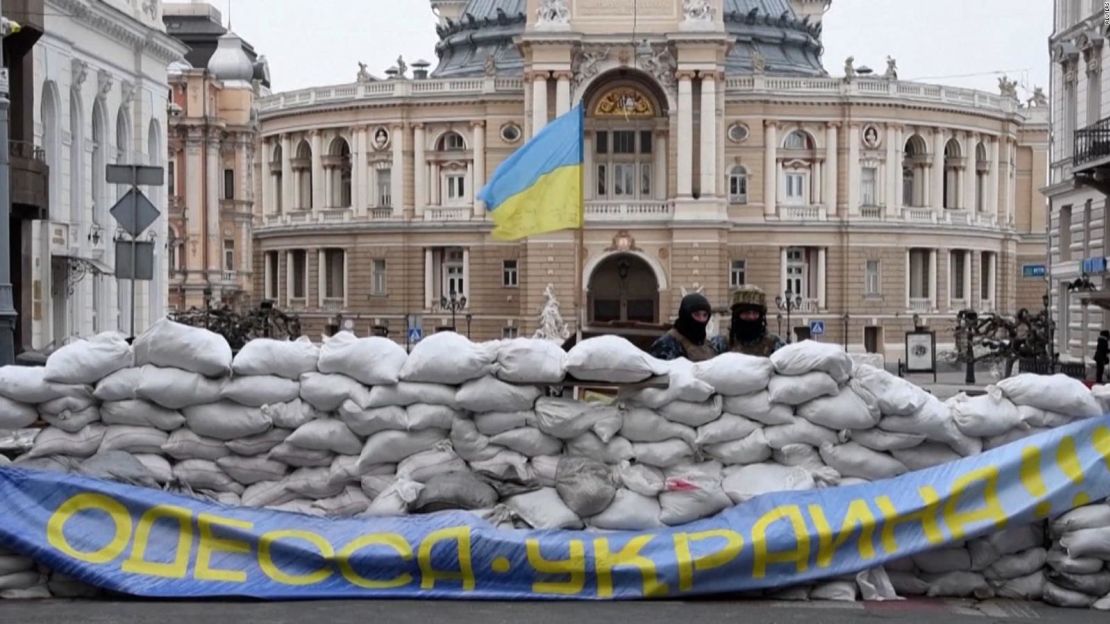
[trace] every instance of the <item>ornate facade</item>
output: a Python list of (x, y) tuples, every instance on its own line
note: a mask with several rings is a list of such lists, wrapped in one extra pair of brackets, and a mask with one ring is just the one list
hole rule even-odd
[[(684, 290), (700, 290), (724, 308), (730, 289), (746, 282), (793, 301), (789, 322), (804, 336), (811, 321), (825, 321), (825, 340), (897, 356), (914, 315), (946, 334), (958, 310), (968, 307), (1008, 311), (1039, 304), (1041, 293), (1020, 278), (1023, 259), (1043, 256), (1044, 201), (1036, 191), (1043, 184), (1047, 143), (1047, 110), (1022, 106), (1014, 97), (897, 80), (893, 59), (884, 78), (870, 75), (849, 63), (844, 77), (830, 77), (820, 62), (822, 17), (827, 0), (674, 0), (639, 2), (634, 24), (631, 0), (430, 0), (440, 19), (439, 64), (429, 76), (421, 62), (411, 76), (394, 68), (388, 78), (277, 94), (258, 101), (261, 137), (255, 217), (255, 295), (300, 313), (312, 336), (330, 325), (352, 326), (361, 334), (383, 325), (404, 342), (406, 321), (416, 319), (426, 332), (452, 323), (451, 292), (467, 300), (453, 324), (478, 339), (532, 333), (548, 282), (552, 283), (569, 321), (580, 317), (588, 329), (669, 321)], [(485, 207), (473, 197), (497, 165), (550, 120), (581, 102), (586, 108), (586, 222), (581, 259), (575, 259), (575, 232), (559, 232), (510, 243), (492, 241)], [(771, 306), (769, 329), (787, 333), (786, 316)], [(578, 266), (583, 290), (575, 293)]]

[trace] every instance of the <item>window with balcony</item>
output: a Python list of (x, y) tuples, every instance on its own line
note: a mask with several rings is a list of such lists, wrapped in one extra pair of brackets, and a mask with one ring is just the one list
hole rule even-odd
[(288, 253), (288, 276), (289, 280), (288, 291), (291, 299), (303, 301), (307, 298), (307, 252), (304, 250), (293, 250)]
[(462, 250), (457, 248), (445, 250), (442, 267), (441, 290), (441, 297), (449, 297), (453, 294), (462, 295), (466, 293), (464, 255)]
[(879, 260), (867, 260), (865, 267), (865, 287), (864, 292), (865, 296), (873, 297), (877, 297), (881, 295), (880, 286), (880, 264)]
[(748, 173), (745, 167), (741, 166), (734, 166), (729, 174), (729, 199), (730, 203), (741, 204), (746, 204), (748, 200)]
[(915, 207), (924, 207), (926, 203), (926, 187), (928, 179), (928, 155), (925, 140), (919, 135), (915, 134), (908, 139), (904, 147), (903, 170), (903, 194), (902, 201), (904, 206)]
[(425, 304), (428, 309), (436, 309), (444, 298), (450, 299), (453, 292), (457, 300), (470, 295), (468, 289), (469, 265), (469, 255), (464, 247), (425, 247)]
[(340, 300), (345, 298), (346, 266), (346, 251), (342, 249), (326, 249), (322, 251), (323, 261), (323, 296), (325, 300)]
[(464, 202), (466, 198), (465, 191), (465, 186), (466, 178), (465, 174), (457, 173), (453, 173), (445, 175), (446, 197), (448, 203), (456, 204)]
[(808, 174), (803, 172), (787, 172), (785, 175), (785, 198), (784, 196), (785, 203), (793, 205), (801, 205), (806, 203), (806, 185)]
[(746, 260), (732, 260), (730, 270), (730, 287), (735, 289), (745, 285), (746, 283)]
[(931, 250), (925, 249), (910, 249), (908, 253), (908, 291), (910, 308), (915, 310), (930, 309), (933, 295), (932, 288), (932, 265)]
[(375, 206), (381, 208), (387, 208), (392, 207), (392, 195), (391, 191), (392, 185), (392, 175), (391, 168), (380, 168), (375, 170), (375, 185), (376, 191)]
[(877, 179), (878, 177), (877, 168), (873, 167), (866, 167), (861, 169), (861, 201), (863, 206), (878, 206), (877, 195)]
[(808, 282), (808, 265), (805, 248), (788, 248), (787, 253), (786, 278), (786, 288), (788, 293), (795, 295), (803, 295), (804, 297), (809, 295)]
[(1060, 208), (1058, 226), (1058, 236), (1059, 256), (1061, 261), (1067, 261), (1071, 260), (1071, 227), (1072, 205), (1067, 205)]
[(651, 130), (621, 129), (595, 131), (593, 137), (593, 155), (596, 199), (621, 199), (625, 200), (650, 199), (654, 191), (653, 136)]
[(265, 281), (264, 298), (271, 300), (277, 300), (279, 296), (279, 256), (277, 251), (272, 251), (265, 254)]
[(235, 184), (234, 169), (224, 169), (223, 174), (223, 198), (226, 200), (233, 200), (235, 197)]
[(372, 259), (371, 276), (371, 295), (382, 296), (386, 294), (386, 259)]
[(512, 260), (503, 260), (502, 275), (503, 287), (512, 288), (518, 287), (518, 261), (514, 259)]
[(223, 244), (224, 260), (224, 271), (231, 272), (235, 270), (235, 243), (234, 239), (225, 239)]
[(944, 209), (954, 209), (967, 208), (962, 203), (962, 178), (963, 160), (959, 142), (952, 138), (946, 144), (944, 156), (943, 203)]

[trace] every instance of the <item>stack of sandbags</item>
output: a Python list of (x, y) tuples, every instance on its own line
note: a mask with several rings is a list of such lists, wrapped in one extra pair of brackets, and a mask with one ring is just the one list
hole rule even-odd
[(1046, 580), (1043, 599), (1050, 604), (1065, 607), (1091, 607), (1102, 610), (1110, 610), (1110, 523), (1110, 506), (1104, 502), (1076, 508), (1051, 521), (1049, 525), (1052, 544), (1047, 554)]
[(1102, 404), (1095, 393), (1091, 391), (1079, 380), (1060, 374), (1050, 375), (1020, 374), (999, 382), (996, 386), (988, 387), (989, 399), (977, 398), (978, 409), (971, 407), (971, 420), (982, 419), (982, 414), (975, 413), (985, 409), (992, 413), (994, 422), (999, 427), (1004, 423), (1011, 424), (1010, 429), (1003, 431), (988, 431), (991, 435), (984, 435), (984, 448), (991, 449), (1046, 430), (1067, 424), (1075, 420), (1099, 416), (1104, 413)]

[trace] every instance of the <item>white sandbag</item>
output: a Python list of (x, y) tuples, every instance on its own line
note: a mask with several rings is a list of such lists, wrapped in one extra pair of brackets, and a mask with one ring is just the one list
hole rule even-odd
[(367, 437), (386, 430), (408, 430), (408, 416), (405, 408), (396, 406), (362, 409), (353, 401), (348, 400), (344, 402), (338, 411), (339, 418), (351, 431), (360, 436)]
[(578, 437), (567, 441), (564, 453), (568, 455), (579, 455), (597, 460), (607, 464), (615, 465), (627, 460), (631, 460), (635, 455), (632, 443), (623, 437), (615, 437), (607, 443), (601, 441), (597, 435), (587, 432)]
[(46, 362), (44, 379), (49, 382), (67, 384), (94, 384), (116, 371), (133, 366), (133, 358), (131, 348), (123, 335), (117, 332), (104, 332), (86, 340), (79, 339), (56, 350), (49, 357)]
[(633, 464), (624, 460), (615, 471), (615, 475), (620, 484), (625, 488), (640, 495), (654, 498), (665, 489), (665, 478), (663, 472), (657, 468), (640, 464)]
[(1083, 382), (1063, 374), (1047, 375), (1030, 374), (1025, 373), (999, 381), (997, 385), (1004, 395), (1015, 404), (1032, 406), (1064, 414), (1074, 418), (1088, 418), (1102, 415), (1102, 406)]
[(1066, 415), (1055, 412), (1043, 410), (1032, 406), (1021, 405), (1016, 406), (1022, 422), (1029, 427), (1042, 429), (1046, 428), (1048, 429), (1060, 427), (1070, 423), (1073, 419)]
[(1076, 508), (1062, 515), (1051, 522), (1051, 529), (1052, 535), (1059, 536), (1066, 533), (1086, 529), (1093, 529), (1110, 527), (1110, 504), (1098, 503)]
[(818, 484), (833, 486), (840, 484), (843, 476), (835, 469), (825, 465), (818, 450), (811, 446), (803, 444), (791, 444), (773, 451), (772, 458), (774, 462), (786, 466), (796, 466), (807, 470)]
[(709, 456), (722, 462), (727, 465), (743, 465), (759, 463), (771, 458), (772, 450), (762, 429), (757, 429), (743, 439), (703, 446), (703, 451)]
[(201, 436), (188, 429), (180, 429), (170, 434), (161, 447), (161, 452), (179, 461), (191, 459), (202, 459), (210, 461), (216, 461), (221, 458), (228, 456), (231, 452), (226, 442), (212, 438)]
[(1053, 548), (1048, 550), (1046, 560), (1047, 565), (1056, 571), (1072, 574), (1092, 574), (1101, 570), (1105, 564), (1101, 559), (1090, 557), (1075, 558), (1070, 556), (1062, 549)]
[(202, 328), (193, 327), (181, 324), (163, 318), (158, 320), (145, 332), (136, 338), (133, 345), (135, 364), (139, 366), (148, 364), (165, 367), (173, 367), (198, 373), (210, 377), (225, 376), (231, 372), (232, 354), (231, 349), (226, 340), (220, 335)]
[(535, 402), (542, 394), (538, 387), (529, 385), (516, 385), (504, 382), (492, 376), (486, 376), (464, 383), (459, 389), (456, 397), (459, 407), (474, 412), (518, 411), (532, 409)]
[(316, 371), (319, 357), (319, 350), (307, 336), (293, 341), (287, 341), (264, 338), (259, 338), (248, 341), (236, 355), (232, 363), (232, 369), (235, 375), (243, 376), (252, 375), (273, 375), (297, 381), (305, 373)]
[(731, 414), (740, 415), (765, 425), (770, 426), (790, 424), (794, 422), (794, 409), (790, 406), (771, 403), (769, 393), (765, 390), (748, 395), (726, 397), (723, 404), (724, 412)]
[(1005, 433), (1005, 434), (984, 439), (983, 444), (984, 450), (991, 450), (1023, 439), (1035, 435), (1051, 430), (1047, 428), (1031, 428), (1026, 430), (1022, 429), (1015, 429)]
[(320, 373), (340, 373), (369, 386), (397, 384), (400, 379), (400, 372), (407, 358), (405, 349), (392, 340), (377, 336), (358, 339), (352, 332), (343, 331), (325, 339), (321, 348), (317, 367)]
[(619, 383), (633, 383), (645, 380), (653, 376), (667, 374), (668, 368), (664, 363), (641, 350), (623, 337), (611, 335), (604, 335), (598, 337), (590, 338), (576, 344), (569, 352), (566, 359), (566, 373), (580, 380)]
[(535, 426), (546, 434), (564, 440), (570, 440), (592, 431), (600, 437), (604, 431), (616, 432), (623, 422), (620, 410), (614, 406), (591, 403), (570, 399), (547, 397), (540, 397), (535, 404)]
[(364, 469), (375, 464), (388, 463), (396, 463), (416, 453), (433, 448), (439, 442), (447, 438), (447, 432), (439, 429), (429, 429), (415, 432), (385, 431), (375, 434), (368, 439), (360, 455), (360, 469)]
[(218, 492), (229, 492), (242, 495), (244, 491), (244, 487), (232, 479), (212, 461), (205, 460), (189, 459), (176, 464), (173, 468), (173, 472), (175, 479), (187, 485), (194, 490), (212, 490)]
[(712, 422), (721, 416), (723, 412), (723, 398), (719, 395), (715, 395), (710, 400), (699, 403), (694, 403), (682, 401), (676, 401), (663, 406), (658, 411), (659, 415), (673, 422), (696, 428)]
[(852, 430), (849, 434), (848, 439), (876, 451), (892, 451), (913, 448), (925, 442), (925, 435), (889, 432), (878, 428), (860, 430)]
[(400, 372), (400, 379), (407, 381), (459, 385), (490, 373), (495, 355), (493, 351), (474, 344), (469, 339), (454, 332), (439, 332), (424, 338), (413, 348)]
[(870, 405), (854, 391), (847, 386), (833, 396), (815, 399), (797, 408), (797, 415), (811, 422), (837, 431), (847, 429), (869, 429), (877, 426), (881, 416), (875, 404)]
[(318, 410), (325, 412), (332, 412), (337, 410), (345, 401), (350, 400), (364, 408), (370, 405), (370, 391), (357, 381), (344, 375), (315, 373), (309, 372), (300, 377), (300, 398)]
[(298, 496), (304, 497), (315, 500), (336, 496), (343, 491), (345, 485), (332, 483), (330, 479), (329, 468), (323, 467), (304, 467), (293, 471), (284, 480), (286, 490)]
[(216, 464), (229, 476), (236, 481), (244, 485), (251, 485), (265, 481), (277, 481), (285, 477), (289, 467), (282, 463), (263, 456), (248, 457), (234, 456), (227, 456), (216, 460)]
[(535, 412), (531, 410), (503, 412), (492, 412), (473, 415), (473, 421), (479, 433), (490, 436), (523, 427), (535, 427), (537, 422)]
[(154, 403), (139, 399), (105, 402), (100, 406), (100, 419), (107, 425), (149, 426), (169, 432), (175, 431), (185, 425), (186, 419), (180, 411), (168, 409)]
[(143, 374), (143, 367), (136, 367), (132, 368), (124, 368), (109, 375), (98, 382), (93, 393), (93, 397), (103, 402), (131, 400), (138, 397), (138, 390)]
[(684, 441), (675, 439), (660, 442), (638, 443), (632, 443), (634, 457), (639, 463), (660, 468), (669, 468), (693, 461), (694, 453), (692, 447)]
[(19, 572), (27, 571), (35, 568), (36, 564), (32, 559), (14, 554), (0, 554), (0, 577)]
[(492, 444), (506, 448), (528, 457), (559, 454), (563, 447), (563, 443), (558, 439), (548, 435), (537, 429), (525, 427), (498, 434), (489, 438)]
[(535, 482), (535, 478), (531, 471), (528, 458), (518, 453), (508, 450), (499, 450), (491, 459), (468, 462), (471, 470), (476, 474), (486, 477), (496, 483), (504, 484), (513, 491), (519, 491), (521, 486), (515, 484), (531, 484)]
[(77, 432), (93, 423), (101, 421), (100, 413), (98, 408), (94, 406), (78, 411), (66, 411), (56, 414), (50, 414), (44, 413), (40, 416), (47, 424), (71, 433)]
[(229, 401), (185, 407), (182, 411), (185, 417), (187, 427), (199, 435), (227, 441), (257, 435), (265, 432), (272, 427), (272, 422), (257, 408), (246, 407)]
[(67, 396), (78, 397), (89, 397), (92, 392), (91, 386), (54, 383), (45, 381), (45, 369), (41, 367), (29, 367), (9, 365), (0, 367), (0, 395), (10, 400), (25, 404), (41, 404)]
[[(333, 484), (341, 484), (358, 483), (362, 475), (358, 465), (358, 456), (339, 455), (334, 457), (329, 467), (329, 482)], [(368, 474), (379, 474), (393, 477), (397, 472), (398, 468), (397, 464), (380, 464), (369, 468)]]
[(414, 454), (404, 459), (397, 464), (395, 475), (423, 483), (440, 474), (451, 472), (459, 472), (468, 470), (466, 464), (454, 451), (448, 441), (442, 441), (431, 449)]
[(1101, 571), (1094, 574), (1074, 575), (1050, 570), (1046, 572), (1047, 580), (1061, 588), (1085, 594), (1091, 596), (1100, 597), (1110, 594), (1110, 571)]
[(929, 582), (930, 586), (926, 594), (929, 597), (946, 597), (961, 598), (973, 596), (978, 599), (985, 600), (994, 597), (994, 591), (982, 575), (974, 572), (964, 571), (954, 571), (937, 575), (930, 574), (923, 577)]
[(209, 378), (195, 372), (171, 368), (160, 368), (156, 366), (144, 366), (136, 392), (136, 397), (156, 403), (168, 409), (177, 410), (192, 406), (212, 403), (218, 401), (223, 381)]
[(1044, 602), (1054, 606), (1068, 608), (1087, 608), (1092, 606), (1098, 598), (1074, 591), (1065, 589), (1051, 582), (1046, 581), (1042, 598)]
[(612, 503), (617, 490), (617, 485), (608, 466), (595, 460), (581, 457), (562, 457), (558, 464), (556, 474), (556, 491), (567, 506), (579, 517), (593, 516), (602, 512)]
[[(93, 396), (64, 396), (57, 399), (40, 404), (36, 406), (39, 413), (43, 415), (59, 415), (65, 412), (77, 412), (86, 410), (90, 408), (97, 407), (97, 402)], [(4, 399), (0, 396), (0, 400), (9, 401), (8, 399)]]
[[(714, 393), (714, 389), (710, 384), (695, 378), (695, 364), (684, 358), (664, 362), (667, 368), (668, 386), (664, 388), (648, 388), (627, 393), (627, 398), (630, 403), (652, 409), (656, 409), (675, 401), (702, 402), (708, 400)], [(625, 398), (625, 392), (620, 395)]]
[(165, 484), (173, 480), (172, 467), (169, 461), (159, 454), (135, 454), (135, 459), (142, 463), (150, 473), (158, 484)]
[(337, 517), (349, 517), (366, 511), (371, 503), (371, 499), (357, 486), (347, 486), (339, 495), (319, 500), (313, 503), (313, 507), (323, 512), (326, 516)]
[(969, 550), (972, 554), (973, 564), (973, 569), (981, 569), (976, 564), (976, 560), (981, 558), (972, 546), (978, 544), (984, 544), (991, 551), (998, 554), (996, 558), (985, 565), (990, 565), (1000, 557), (1021, 552), (1030, 549), (1044, 546), (1044, 535), (1043, 526), (1039, 523), (1032, 525), (1025, 525), (1009, 526), (1001, 531), (996, 531), (969, 543)]
[(97, 453), (81, 462), (76, 468), (76, 472), (95, 478), (111, 480), (132, 485), (155, 488), (159, 485), (153, 474), (137, 459), (130, 453), (123, 450), (109, 450)]
[(810, 586), (799, 586), (789, 587), (785, 589), (773, 590), (767, 590), (766, 597), (774, 601), (805, 602), (809, 600)]
[[(329, 467), (334, 459), (334, 455), (327, 451), (305, 449), (291, 445), (286, 442), (281, 442), (268, 451), (267, 458), (284, 463), (290, 466), (299, 468), (310, 467)], [(229, 442), (229, 447), (236, 442)]]
[(769, 463), (763, 463), (744, 466), (727, 467), (724, 472), (723, 487), (725, 492), (734, 503), (739, 504), (765, 493), (785, 491), (798, 491), (816, 489), (816, 483), (809, 471), (800, 467), (792, 467)]
[(676, 439), (684, 441), (690, 446), (694, 445), (697, 434), (693, 428), (667, 420), (652, 410), (637, 408), (623, 412), (622, 417), (621, 436), (633, 442), (660, 442), (670, 439)]
[(1071, 557), (1079, 558), (1088, 557), (1096, 557), (1103, 560), (1110, 560), (1110, 527), (1082, 529), (1067, 533), (1060, 538), (1059, 543)]
[(922, 470), (961, 459), (963, 457), (946, 445), (934, 442), (926, 442), (912, 448), (895, 450), (890, 452), (893, 457), (912, 471)]
[(624, 531), (647, 530), (664, 527), (660, 519), (661, 507), (655, 496), (646, 496), (627, 489), (618, 489), (611, 504), (602, 512), (589, 519), (588, 524), (592, 527), (598, 529)]
[(279, 505), (294, 499), (295, 495), (286, 490), (284, 481), (272, 481), (268, 482), (260, 482), (246, 487), (241, 494), (241, 504), (248, 507), (264, 507), (274, 505)]
[(853, 362), (846, 352), (838, 345), (805, 340), (784, 346), (775, 352), (770, 359), (778, 375), (801, 375), (815, 371), (827, 372), (839, 385), (848, 381), (853, 368)]
[(472, 421), (464, 420), (458, 420), (453, 424), (450, 434), (451, 444), (460, 457), (469, 462), (489, 460), (504, 448), (491, 444), (490, 438), (479, 433)]
[(1004, 556), (987, 568), (983, 573), (988, 580), (1007, 580), (1030, 575), (1044, 567), (1047, 560), (1047, 551), (1043, 548), (1033, 548), (1020, 553)]
[(522, 520), (534, 529), (579, 529), (583, 527), (582, 521), (561, 499), (555, 488), (549, 488), (545, 487), (535, 491), (510, 497), (504, 503)]
[(267, 453), (282, 443), (292, 431), (275, 428), (261, 434), (227, 442), (227, 448), (238, 455), (251, 456)]
[(69, 433), (53, 427), (49, 427), (40, 431), (35, 438), (33, 448), (25, 454), (27, 458), (45, 457), (58, 455), (83, 458), (91, 456), (98, 450), (106, 430), (105, 426), (95, 423), (77, 432)]
[(825, 463), (843, 476), (863, 478), (873, 481), (892, 478), (908, 472), (906, 466), (896, 459), (885, 454), (874, 451), (853, 442), (839, 445), (825, 443), (819, 447), (821, 456)]
[(774, 449), (779, 449), (788, 444), (807, 444), (818, 448), (824, 443), (835, 444), (839, 441), (836, 432), (814, 424), (805, 419), (797, 418), (790, 424), (767, 427), (763, 430), (769, 444)]
[(730, 352), (695, 364), (695, 377), (707, 383), (715, 389), (718, 394), (729, 396), (749, 395), (766, 389), (773, 372), (773, 365), (769, 359)]
[(920, 387), (906, 380), (878, 368), (864, 364), (856, 366), (852, 374), (852, 382), (865, 389), (876, 398), (880, 412), (887, 416), (906, 416), (911, 415), (919, 410), (929, 398), (929, 394)]
[(865, 601), (883, 601), (900, 600), (885, 569), (880, 567), (858, 572), (854, 577), (859, 589), (861, 598)]
[(106, 428), (99, 448), (100, 452), (118, 450), (130, 453), (141, 453), (156, 454), (162, 452), (162, 446), (168, 441), (168, 434), (161, 430), (149, 427), (139, 427), (119, 425), (114, 425)]
[(539, 456), (528, 459), (528, 467), (537, 485), (544, 487), (554, 487), (556, 482), (556, 476), (559, 461), (565, 456), (559, 455), (557, 456)]
[(426, 429), (435, 429), (450, 430), (455, 421), (464, 417), (464, 412), (449, 406), (418, 403), (405, 407), (407, 429), (411, 431)]
[(393, 406), (408, 406), (419, 403), (455, 407), (459, 407), (456, 398), (457, 391), (456, 387), (435, 383), (402, 382), (395, 385), (384, 385), (376, 386), (370, 390), (368, 402), (360, 402), (360, 407), (371, 408)]
[(77, 458), (61, 455), (54, 455), (38, 457), (34, 457), (30, 453), (26, 453), (16, 458), (10, 463), (15, 466), (29, 469), (63, 473), (63, 474), (71, 472), (80, 460)]
[(309, 404), (298, 397), (288, 402), (267, 404), (260, 407), (262, 414), (270, 419), (274, 427), (285, 429), (295, 429), (315, 419), (325, 417), (323, 413), (317, 411)]
[(343, 455), (359, 455), (362, 450), (362, 444), (358, 437), (341, 421), (333, 419), (318, 419), (301, 426), (286, 438), (285, 442), (303, 449), (326, 451)]
[(718, 419), (697, 429), (694, 444), (699, 447), (744, 439), (757, 430), (761, 429), (762, 425), (742, 416), (726, 413)]
[(835, 396), (839, 391), (839, 385), (833, 378), (824, 372), (816, 371), (794, 376), (775, 375), (771, 379), (767, 388), (770, 402), (794, 406), (798, 406), (818, 398), (828, 396)]
[(961, 392), (947, 402), (950, 407), (953, 420), (963, 434), (974, 437), (989, 437), (1003, 434), (1013, 429), (1026, 427), (1016, 406), (1009, 400), (1002, 396), (1001, 390), (994, 386), (988, 386), (986, 394), (974, 397), (969, 397)]
[(850, 581), (832, 581), (816, 585), (811, 591), (809, 595), (810, 600), (820, 600), (844, 602), (855, 602), (857, 599), (857, 587), (855, 583)]
[(0, 396), (0, 430), (6, 430), (21, 429), (29, 426), (35, 422), (38, 418), (38, 413), (34, 406), (25, 404)]
[(563, 381), (566, 353), (558, 343), (542, 339), (518, 338), (502, 341), (498, 347), (493, 371), (497, 378), (508, 382), (530, 384), (555, 383)]
[(1031, 574), (1003, 581), (992, 582), (997, 597), (1015, 600), (1036, 601), (1042, 600), (1046, 581), (1044, 571), (1039, 569)]
[(288, 402), (298, 398), (300, 393), (300, 382), (276, 376), (247, 376), (245, 377), (236, 377), (225, 383), (221, 391), (221, 398), (246, 406), (255, 407), (271, 404)]
[(917, 577), (915, 573), (899, 571), (889, 571), (888, 574), (892, 585), (896, 591), (900, 596), (923, 596), (928, 592), (929, 586), (928, 582)]
[[(18, 590), (28, 590), (32, 588), (43, 584), (45, 580), (37, 570), (18, 572), (0, 576), (0, 590), (7, 592)], [(42, 598), (49, 598), (49, 592)]]
[(423, 484), (398, 477), (376, 496), (362, 516), (372, 517), (387, 516), (397, 516), (406, 514), (411, 506), (418, 498), (424, 487)]
[(1110, 611), (1110, 593), (1095, 602), (1090, 607), (1095, 610), (1106, 611)]
[(977, 454), (982, 451), (982, 441), (978, 438), (970, 437), (960, 431), (952, 418), (949, 406), (930, 395), (924, 406), (911, 416), (890, 416), (882, 418), (879, 422), (879, 428), (893, 432), (923, 435), (929, 440), (946, 444), (965, 457)]
[(720, 463), (706, 462), (668, 470), (665, 485), (665, 491), (659, 495), (660, 512), (659, 521), (669, 526), (676, 526), (711, 516), (731, 506), (732, 502), (722, 487)]

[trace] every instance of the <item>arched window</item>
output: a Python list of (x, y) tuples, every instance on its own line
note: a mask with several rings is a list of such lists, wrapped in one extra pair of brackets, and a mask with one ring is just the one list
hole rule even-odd
[[(48, 81), (43, 85), (41, 108), (42, 130), (42, 147), (45, 153), (46, 164), (49, 168), (48, 184), (51, 201), (61, 197), (59, 190), (59, 182), (62, 178), (61, 165), (61, 153), (59, 106), (57, 90), (53, 82)], [(63, 215), (58, 215), (59, 221), (67, 217)]]
[(928, 157), (926, 144), (923, 138), (915, 134), (908, 139), (904, 148), (903, 173), (903, 205), (913, 207), (926, 207), (926, 192)]
[(788, 205), (818, 204), (817, 193), (813, 183), (813, 176), (816, 160), (815, 143), (810, 135), (801, 130), (794, 130), (788, 134), (783, 142), (783, 152), (781, 160), (782, 174), (779, 185), (783, 189), (781, 203)]
[(282, 160), (283, 156), (281, 144), (274, 145), (274, 149), (269, 163), (270, 181), (273, 191), (269, 195), (272, 199), (273, 204), (270, 208), (272, 213), (279, 214), (283, 212), (283, 177)]
[(70, 139), (70, 170), (69, 174), (70, 182), (70, 222), (75, 224), (83, 220), (83, 209), (84, 205), (83, 196), (83, 153), (84, 149), (83, 130), (83, 119), (79, 92), (71, 89), (70, 96), (70, 119), (69, 123)]
[(787, 135), (783, 145), (784, 149), (791, 150), (813, 150), (813, 143), (809, 135), (799, 130), (796, 130)]
[(980, 212), (986, 210), (986, 182), (990, 167), (986, 149), (982, 143), (978, 143), (976, 147), (976, 177), (975, 200), (976, 204), (975, 209)]
[(748, 200), (748, 173), (745, 167), (737, 165), (732, 168), (729, 173), (729, 202), (737, 204), (746, 204)]
[(302, 140), (298, 145), (295, 158), (292, 164), (292, 169), (294, 170), (296, 210), (308, 210), (312, 208), (313, 189), (312, 168), (312, 150), (307, 140)]
[(107, 211), (109, 207), (109, 201), (106, 195), (106, 183), (105, 176), (97, 173), (106, 171), (107, 127), (107, 113), (102, 102), (98, 100), (94, 103), (92, 119), (92, 142), (91, 169), (93, 173), (91, 177), (91, 191), (93, 203), (93, 210), (92, 219), (94, 224), (104, 228), (107, 224)]
[(438, 197), (440, 205), (462, 205), (471, 202), (471, 182), (469, 174), (470, 160), (463, 154), (450, 154), (464, 151), (468, 148), (462, 135), (454, 131), (447, 131), (436, 140), (436, 151), (445, 153), (434, 166), (438, 180), (438, 187), (432, 190)]
[(438, 151), (465, 151), (467, 148), (464, 140), (462, 136), (456, 132), (450, 131), (441, 136), (436, 147)]
[(943, 208), (948, 209), (966, 208), (961, 203), (961, 174), (964, 164), (959, 143), (954, 139), (950, 139), (945, 146), (944, 160), (943, 197)]
[(343, 137), (338, 137), (331, 142), (328, 156), (325, 160), (324, 164), (327, 171), (329, 188), (329, 207), (336, 208), (346, 208), (351, 206), (352, 187), (351, 182), (351, 151), (348, 143)]

